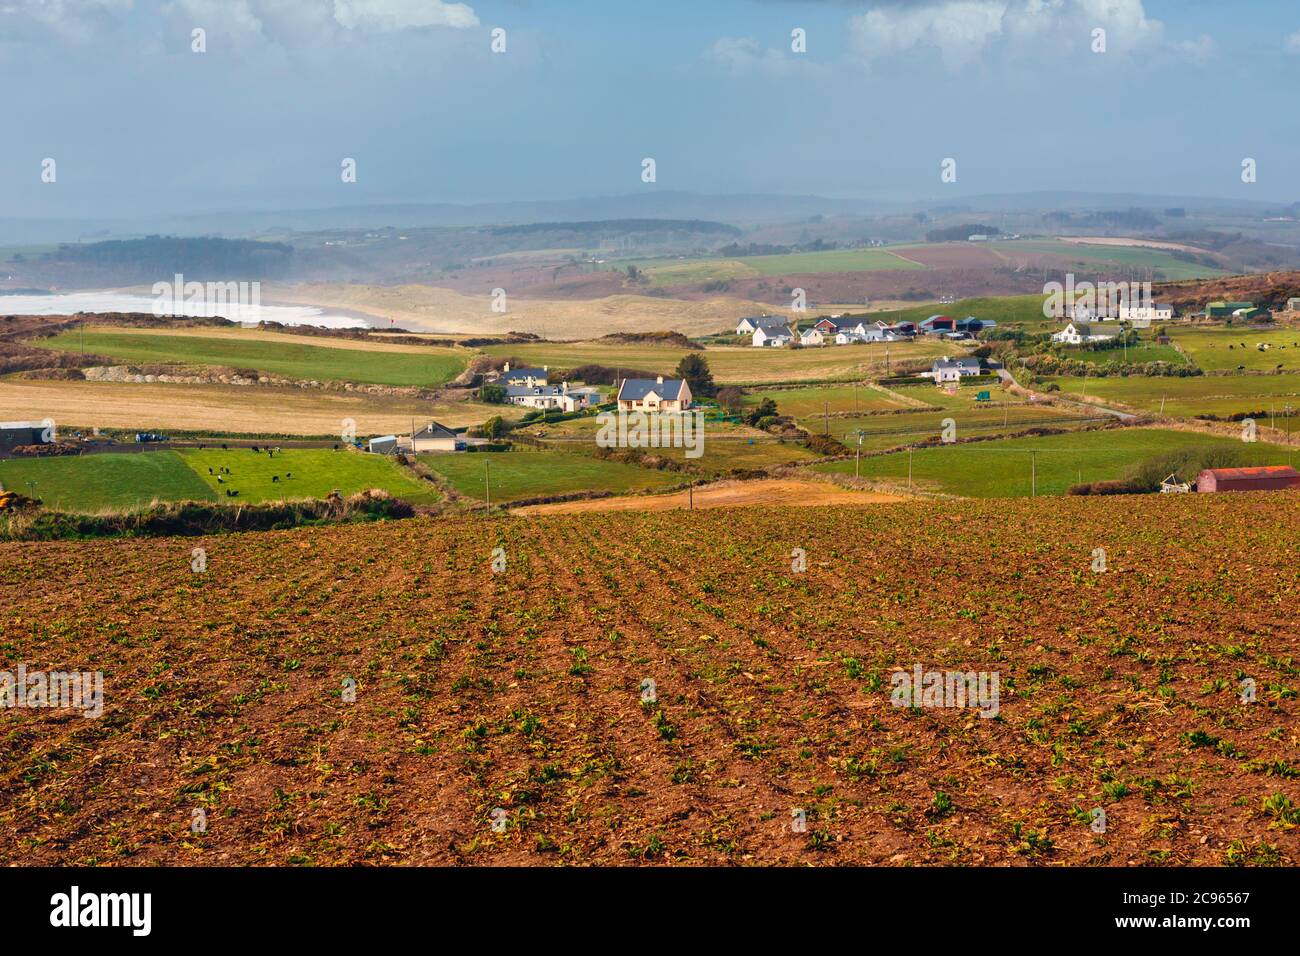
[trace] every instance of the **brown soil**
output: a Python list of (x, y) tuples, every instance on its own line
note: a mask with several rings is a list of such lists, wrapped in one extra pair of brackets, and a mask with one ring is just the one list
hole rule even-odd
[[(103, 671), (105, 714), (94, 720), (64, 710), (0, 708), (0, 864), (197, 865), (481, 864), (1151, 865), (1300, 863), (1296, 601), (1300, 509), (1283, 493), (1002, 501), (426, 520), (210, 537), (0, 545), (5, 668)], [(892, 707), (891, 673), (930, 670), (997, 672), (1001, 696), (994, 720), (963, 707)], [(1256, 681), (1256, 702), (1239, 700), (1240, 677)], [(206, 549), (207, 571), (191, 572), (191, 548)], [(1090, 831), (1091, 809), (1105, 808), (1107, 832)], [(792, 548), (805, 549), (806, 572), (792, 572)], [(1095, 548), (1106, 548), (1107, 571), (1090, 570)], [(489, 570), (496, 547), (505, 548), (506, 571)], [(206, 833), (191, 831), (195, 810), (206, 811)], [(806, 832), (791, 831), (793, 810), (806, 813)], [(341, 698), (345, 678), (357, 681), (355, 702)], [(645, 679), (655, 681), (655, 700), (641, 702)]]

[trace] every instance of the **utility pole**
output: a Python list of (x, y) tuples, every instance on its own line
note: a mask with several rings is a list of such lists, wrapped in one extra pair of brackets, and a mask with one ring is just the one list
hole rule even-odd
[(693, 511), (693, 483), (688, 488), (689, 506), (689, 510)]
[(829, 434), (829, 404), (827, 401), (824, 405), (824, 434), (828, 436)]
[(864, 436), (864, 431), (860, 428), (858, 432), (857, 453), (855, 464), (855, 479), (860, 478), (860, 462), (861, 452)]
[(490, 460), (485, 457), (485, 484), (486, 512), (490, 514)]
[(1036, 451), (1031, 451), (1031, 497), (1036, 497)]
[(908, 452), (908, 487), (910, 493), (913, 487), (912, 466), (912, 459), (913, 447), (909, 445)]

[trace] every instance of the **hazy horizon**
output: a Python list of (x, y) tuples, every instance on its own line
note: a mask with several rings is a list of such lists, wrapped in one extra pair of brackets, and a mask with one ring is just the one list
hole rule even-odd
[[(12, 0), (0, 10), (0, 77), (17, 93), (10, 105), (11, 146), (0, 159), (0, 219), (89, 220), (395, 204), (543, 202), (664, 192), (938, 202), (1045, 191), (1126, 193), (1288, 203), (1300, 197), (1288, 173), (1300, 158), (1300, 129), (1279, 121), (1300, 72), (1300, 11), (1270, 0), (1235, 5), (1163, 0), (902, 0), (875, 2), (724, 0), (704, 6), (672, 0), (653, 6), (414, 0)], [(941, 161), (956, 159), (956, 181), (940, 182)], [(1241, 163), (1256, 160), (1257, 181), (1242, 182)], [(342, 182), (343, 160), (356, 160), (356, 182)], [(655, 159), (655, 182), (642, 182), (642, 161)], [(42, 182), (44, 160), (55, 160), (55, 182)], [(1094, 52), (1096, 29), (1105, 29), (1105, 52)], [(193, 52), (195, 28), (202, 28), (205, 52)], [(803, 30), (805, 52), (795, 51), (794, 30)]]

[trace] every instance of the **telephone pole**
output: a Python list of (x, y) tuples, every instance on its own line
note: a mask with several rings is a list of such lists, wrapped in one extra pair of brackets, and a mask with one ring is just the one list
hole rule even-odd
[(485, 457), (485, 484), (486, 512), (490, 514), (490, 460)]
[(1036, 497), (1036, 451), (1031, 451), (1031, 497)]

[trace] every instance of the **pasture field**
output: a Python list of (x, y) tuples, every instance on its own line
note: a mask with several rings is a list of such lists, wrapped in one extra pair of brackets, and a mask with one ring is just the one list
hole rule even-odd
[(301, 380), (337, 381), (406, 386), (437, 386), (459, 375), (466, 365), (465, 352), (445, 348), (367, 343), (372, 347), (348, 348), (345, 340), (335, 340), (329, 345), (303, 341), (306, 337), (242, 330), (165, 331), (108, 329), (91, 327), (33, 341), (32, 345), (70, 352), (88, 352), (132, 364), (182, 364), (246, 368)]
[(904, 321), (918, 323), (937, 313), (960, 320), (968, 316), (997, 322), (999, 327), (1021, 328), (1030, 331), (1040, 331), (1046, 327), (1057, 328), (1061, 323), (1043, 316), (1044, 296), (1036, 294), (1019, 296), (966, 298), (947, 304), (932, 302), (921, 305), (870, 313), (871, 319), (893, 323)]
[[(1082, 431), (1050, 436), (1015, 438), (917, 449), (910, 454), (912, 480), (916, 489), (973, 497), (1018, 497), (1036, 495), (1062, 495), (1074, 484), (1122, 478), (1127, 467), (1160, 454), (1201, 447), (1238, 450), (1254, 464), (1287, 464), (1295, 462), (1295, 450), (1263, 443), (1254, 444), (1193, 432), (1135, 428), (1119, 430)], [(909, 470), (909, 452), (899, 452), (861, 460), (861, 476), (907, 486)], [(813, 466), (818, 471), (854, 475), (853, 460)]]
[(0, 421), (54, 419), (60, 430), (103, 428), (256, 436), (271, 435), (317, 437), (340, 435), (345, 418), (356, 422), (358, 435), (364, 436), (408, 432), (414, 420), (418, 424), (433, 419), (451, 428), (478, 423), (495, 414), (510, 419), (521, 417), (522, 410), (514, 406), (490, 406), (475, 402), (442, 404), (408, 398), (290, 387), (203, 385), (172, 383), (135, 383), (0, 379)]
[[(345, 497), (374, 487), (414, 504), (430, 504), (442, 498), (436, 487), (404, 472), (389, 458), (339, 450), (286, 449), (273, 457), (242, 448), (225, 451), (218, 449), (167, 450), (0, 461), (0, 480), (9, 489), (29, 494), (28, 481), (36, 481), (35, 493), (51, 509), (81, 513), (141, 508), (153, 502), (190, 500), (237, 504), (325, 497), (335, 489)], [(222, 465), (232, 470), (218, 483), (216, 474)], [(238, 490), (237, 498), (227, 498), (226, 490)]]
[(610, 262), (606, 267), (616, 271), (626, 271), (627, 266), (634, 265), (658, 287), (760, 276), (890, 270), (921, 270), (927, 267), (881, 248), (864, 248), (729, 258), (685, 259), (629, 259)]
[(37, 496), (52, 510), (91, 514), (109, 510), (135, 509), (147, 506), (153, 501), (217, 501), (217, 496), (174, 450), (133, 453), (107, 453), (82, 456), (0, 460), (0, 481), (6, 489)]
[[(684, 448), (645, 448), (646, 454), (688, 464), (697, 471), (706, 474), (722, 474), (737, 469), (760, 469), (818, 457), (802, 446), (791, 442), (781, 442), (768, 433), (741, 425), (726, 423), (706, 423), (701, 456), (687, 459)], [(592, 456), (597, 449), (596, 439), (600, 426), (595, 416), (556, 424), (530, 427), (525, 432), (568, 452)], [(692, 475), (676, 475), (674, 482), (696, 476), (693, 471)]]
[(487, 493), (485, 477), (490, 484), (492, 503), (584, 491), (606, 491), (620, 493), (665, 487), (685, 481), (685, 476), (641, 467), (637, 465), (599, 459), (566, 450), (525, 450), (509, 452), (419, 456), (419, 461), (444, 478), (463, 496), (483, 500)]
[[(1251, 371), (1271, 371), (1279, 367), (1284, 371), (1300, 371), (1300, 328), (1286, 328), (1269, 331), (1254, 331), (1247, 328), (1229, 328), (1181, 329), (1174, 327), (1170, 329), (1172, 341), (1182, 349), (1195, 364), (1206, 371), (1230, 371), (1242, 366)], [(1267, 345), (1267, 350), (1259, 350), (1258, 345)]]
[(1157, 278), (1171, 281), (1228, 275), (1227, 270), (1185, 261), (1165, 250), (1142, 246), (1089, 245), (1050, 239), (1033, 239), (989, 243), (991, 248), (1013, 261), (1018, 254), (1031, 253), (1047, 253), (1062, 257), (1079, 267), (1079, 271), (1094, 271), (1109, 266), (1119, 269), (1153, 269)]
[[(829, 418), (829, 434), (853, 450), (857, 447), (859, 429), (863, 432), (862, 451), (878, 451), (941, 437), (945, 418), (955, 421), (957, 438), (1002, 434), (1011, 434), (1033, 428), (1071, 428), (1106, 419), (1103, 414), (1091, 414), (1079, 409), (1062, 409), (1044, 404), (1030, 404), (1021, 402), (929, 412), (909, 412), (895, 415)], [(819, 434), (824, 432), (826, 423), (816, 416), (799, 423), (805, 428)]]
[(1158, 376), (1115, 376), (1084, 379), (1080, 377), (1049, 377), (1044, 381), (1059, 385), (1062, 395), (1075, 396), (1085, 395), (1151, 412), (1161, 412), (1172, 417), (1257, 411), (1274, 405), (1279, 411), (1288, 404), (1300, 409), (1300, 374), (1277, 375), (1212, 375), (1188, 377)]
[[(197, 538), (0, 544), (0, 632), (13, 660), (33, 668), (59, 662), (105, 673), (102, 720), (20, 708), (0, 708), (0, 864), (32, 866), (622, 865), (1151, 866), (1300, 865), (1295, 803), (1297, 700), (1294, 545), (1300, 529), (1293, 493), (1006, 501), (926, 501), (856, 506), (418, 520)], [(996, 674), (1000, 688), (992, 720), (970, 707), (893, 706), (894, 675), (919, 668)], [(1239, 674), (1257, 681), (1258, 703), (1240, 704)], [(209, 550), (207, 573), (190, 572), (190, 548)], [(1106, 810), (1107, 833), (1092, 833), (1090, 807)], [(507, 548), (506, 571), (489, 573), (489, 554)], [(791, 548), (806, 550), (807, 572), (791, 573)], [(793, 809), (805, 811), (807, 833), (790, 832)], [(1089, 569), (1097, 547), (1107, 551), (1106, 574)], [(656, 700), (642, 704), (644, 679), (655, 680)], [(355, 701), (340, 699), (345, 678), (356, 680)], [(209, 821), (204, 833), (190, 830), (197, 809)]]
[(885, 411), (909, 407), (907, 403), (901, 401), (877, 389), (864, 385), (850, 386), (841, 385), (837, 386), (815, 386), (785, 389), (757, 389), (746, 393), (745, 402), (747, 406), (757, 405), (764, 399), (770, 398), (776, 403), (779, 414), (801, 419), (828, 411), (832, 413)]
[(1101, 365), (1112, 361), (1131, 364), (1142, 364), (1152, 362), (1164, 362), (1174, 366), (1183, 366), (1188, 364), (1188, 359), (1173, 346), (1147, 341), (1142, 341), (1135, 345), (1131, 345), (1126, 349), (1122, 347), (1097, 351), (1067, 346), (1060, 348), (1061, 354), (1075, 360), (1095, 365)]
[[(896, 372), (900, 364), (931, 361), (935, 358), (959, 353), (952, 345), (926, 339), (914, 342), (885, 343), (796, 349), (766, 349), (744, 346), (710, 348), (694, 352), (706, 358), (717, 384), (772, 383), (862, 379), (884, 375), (887, 366)], [(569, 369), (586, 364), (637, 369), (669, 375), (683, 356), (693, 350), (658, 346), (619, 345), (597, 342), (486, 346), (482, 351), (495, 357), (510, 358), (533, 365)]]
[[(226, 490), (238, 490), (237, 502), (255, 503), (325, 497), (336, 490), (344, 497), (373, 488), (380, 488), (411, 504), (432, 504), (442, 497), (436, 486), (404, 472), (390, 457), (344, 450), (286, 449), (273, 456), (246, 448), (208, 449), (180, 451), (180, 456), (219, 501), (226, 501)], [(230, 469), (221, 482), (216, 479), (222, 466)]]

